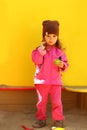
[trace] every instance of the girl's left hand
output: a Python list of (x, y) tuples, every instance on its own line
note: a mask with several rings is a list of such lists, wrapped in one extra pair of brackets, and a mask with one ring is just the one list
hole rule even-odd
[(62, 69), (64, 67), (64, 63), (65, 62), (61, 61), (60, 62), (58, 65), (58, 67)]
[(56, 64), (59, 68), (63, 68), (64, 64), (64, 62), (58, 59), (56, 59), (54, 60), (55, 66)]

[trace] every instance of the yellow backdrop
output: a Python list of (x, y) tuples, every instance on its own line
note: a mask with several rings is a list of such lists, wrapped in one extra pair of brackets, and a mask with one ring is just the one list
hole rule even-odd
[(82, 85), (86, 86), (87, 84), (87, 60), (86, 56), (87, 48), (87, 19), (86, 15), (87, 11), (87, 1), (85, 0), (81, 1), (77, 0), (42, 0), (44, 1), (38, 0), (6, 0), (0, 0), (0, 84), (4, 84), (14, 86), (33, 86), (33, 77), (35, 69), (35, 67), (31, 60), (31, 53), (34, 48), (39, 45), (41, 40), (42, 40), (42, 21), (48, 19), (55, 20), (59, 20), (60, 24), (60, 38), (64, 44), (64, 47), (66, 47), (66, 51), (69, 61), (69, 68), (63, 75), (64, 84), (70, 86), (76, 86)]

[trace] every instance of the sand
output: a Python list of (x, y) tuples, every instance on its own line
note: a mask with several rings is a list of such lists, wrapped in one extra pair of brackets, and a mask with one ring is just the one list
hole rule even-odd
[[(32, 128), (32, 125), (35, 121), (35, 111), (31, 110), (33, 111), (18, 112), (14, 111), (0, 111), (0, 130), (25, 130), (22, 127), (22, 125), (24, 125), (29, 128)], [(84, 111), (76, 109), (71, 109), (73, 110), (68, 110), (64, 112), (65, 118), (65, 130), (87, 130), (87, 112), (86, 110)], [(52, 123), (51, 114), (51, 112), (48, 113), (47, 125), (46, 127), (38, 129), (34, 129), (37, 130), (49, 130), (50, 123)]]

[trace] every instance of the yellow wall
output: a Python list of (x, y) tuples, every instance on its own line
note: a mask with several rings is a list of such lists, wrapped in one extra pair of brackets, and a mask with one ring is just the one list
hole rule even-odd
[(86, 86), (87, 84), (87, 62), (86, 58), (87, 46), (87, 19), (86, 15), (87, 11), (87, 1), (85, 0), (81, 1), (77, 0), (42, 0), (44, 1), (38, 0), (6, 0), (0, 0), (0, 84), (4, 84), (14, 86), (32, 86), (33, 84), (33, 77), (35, 69), (34, 65), (31, 60), (31, 53), (34, 48), (39, 45), (39, 44), (42, 39), (41, 36), (42, 38), (41, 32), (42, 26), (41, 24), (43, 20), (48, 19), (55, 20), (55, 19), (60, 21), (60, 38), (63, 42), (65, 47), (66, 47), (66, 51), (69, 61), (70, 66), (67, 72), (65, 72), (63, 76), (64, 84), (67, 85), (82, 85)]

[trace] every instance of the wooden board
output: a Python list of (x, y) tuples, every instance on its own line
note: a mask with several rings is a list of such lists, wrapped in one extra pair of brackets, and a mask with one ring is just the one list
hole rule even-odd
[(87, 86), (75, 86), (77, 87), (73, 86), (75, 87), (71, 86), (68, 86), (64, 88), (69, 91), (76, 92), (87, 93)]

